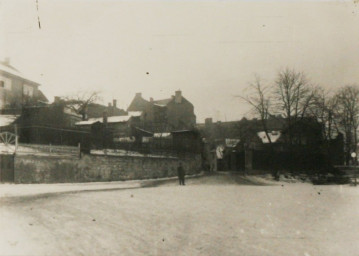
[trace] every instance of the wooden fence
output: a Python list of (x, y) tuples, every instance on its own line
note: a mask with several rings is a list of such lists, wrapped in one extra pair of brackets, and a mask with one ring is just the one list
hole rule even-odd
[(50, 145), (34, 144), (29, 144), (19, 143), (16, 152), (17, 154), (38, 155), (68, 156), (75, 157), (79, 157), (80, 155), (80, 143), (77, 147), (71, 146)]

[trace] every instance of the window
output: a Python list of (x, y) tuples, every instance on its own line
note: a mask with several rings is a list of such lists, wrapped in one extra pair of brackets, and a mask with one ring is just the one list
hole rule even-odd
[(11, 90), (11, 79), (8, 78), (4, 76), (0, 75), (0, 88), (5, 88), (3, 89)]
[(33, 96), (34, 88), (32, 86), (25, 84), (24, 83), (23, 90), (24, 95), (30, 96), (31, 97)]

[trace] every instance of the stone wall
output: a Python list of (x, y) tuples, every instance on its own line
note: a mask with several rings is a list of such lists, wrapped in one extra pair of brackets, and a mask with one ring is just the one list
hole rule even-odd
[(197, 155), (183, 159), (176, 158), (120, 156), (84, 155), (81, 159), (66, 157), (26, 155), (17, 155), (15, 158), (15, 183), (51, 183), (74, 182), (114, 181), (155, 178), (172, 177), (177, 175), (177, 166), (180, 159), (182, 162), (187, 174), (195, 174), (200, 172), (201, 166), (201, 156)]

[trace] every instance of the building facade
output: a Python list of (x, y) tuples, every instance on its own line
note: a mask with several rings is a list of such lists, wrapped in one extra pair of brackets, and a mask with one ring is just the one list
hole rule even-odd
[(33, 105), (39, 102), (49, 102), (45, 96), (39, 89), (40, 84), (29, 79), (22, 74), (22, 73), (12, 66), (10, 64), (9, 60), (4, 60), (6, 61), (0, 62), (0, 110), (11, 109), (19, 109), (25, 105)]
[(141, 93), (137, 93), (131, 103), (127, 110), (129, 112), (141, 112), (142, 127), (147, 130), (154, 132), (163, 132), (184, 129), (194, 129), (196, 122), (196, 116), (194, 113), (194, 108), (193, 104), (183, 97), (182, 92), (178, 90), (171, 98), (159, 100), (154, 100), (152, 98), (148, 101), (143, 98)]

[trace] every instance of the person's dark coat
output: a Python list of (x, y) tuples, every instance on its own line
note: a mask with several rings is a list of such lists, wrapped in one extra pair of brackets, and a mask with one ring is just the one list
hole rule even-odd
[(180, 182), (180, 185), (184, 185), (185, 175), (185, 171), (182, 165), (179, 165), (177, 169), (178, 173), (178, 177)]

